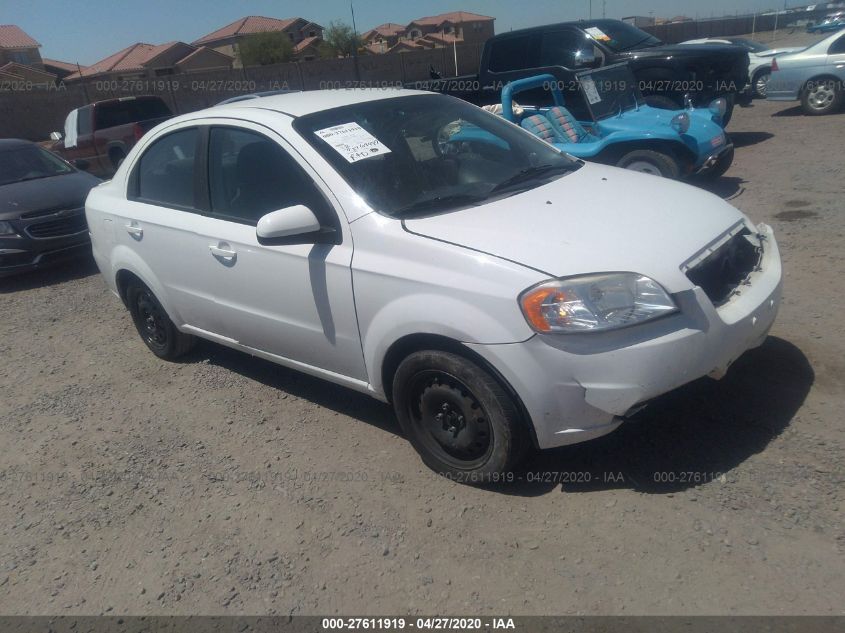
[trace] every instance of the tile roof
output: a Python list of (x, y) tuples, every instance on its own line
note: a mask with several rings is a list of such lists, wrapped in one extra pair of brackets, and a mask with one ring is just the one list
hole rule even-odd
[(363, 39), (368, 39), (373, 35), (380, 35), (384, 37), (389, 37), (397, 35), (405, 30), (406, 26), (394, 23), (386, 23), (375, 27), (363, 34)]
[(25, 48), (40, 47), (41, 45), (16, 25), (0, 25), (0, 48)]
[(58, 68), (62, 70), (74, 72), (79, 70), (76, 64), (62, 61), (45, 58), (42, 58), (42, 61), (45, 66), (48, 66)]
[(246, 16), (198, 39), (192, 43), (195, 44), (207, 43), (239, 35), (245, 35), (264, 32), (284, 31), (301, 18), (295, 18), (281, 19), (259, 16)]
[(294, 46), (294, 52), (298, 54), (313, 44), (320, 42), (323, 39), (318, 36), (313, 36), (311, 37), (307, 37), (302, 40)]
[(25, 65), (15, 62), (9, 62), (0, 67), (0, 72), (7, 74), (16, 75), (19, 77), (30, 76), (40, 76), (47, 80), (56, 79), (56, 75), (47, 71), (36, 68), (32, 66)]
[(430, 33), (419, 39), (446, 44), (452, 44), (463, 43), (463, 37), (458, 37), (451, 33), (445, 34), (434, 32), (436, 33)]
[(454, 12), (450, 12), (437, 15), (424, 17), (413, 20), (408, 24), (413, 24), (429, 26), (433, 25), (437, 26), (445, 22), (458, 23), (469, 21), (482, 21), (495, 20), (495, 18), (469, 12), (459, 11)]
[(184, 57), (178, 60), (174, 65), (179, 65), (184, 63), (200, 53), (209, 53), (224, 58), (230, 62), (234, 59), (231, 57), (214, 49), (204, 46), (200, 46)]
[(158, 45), (138, 42), (114, 54), (87, 67), (83, 67), (81, 72), (72, 73), (66, 79), (74, 79), (104, 73), (120, 71), (135, 71), (144, 69), (146, 64), (172, 47), (180, 45), (190, 46), (181, 42), (170, 42)]

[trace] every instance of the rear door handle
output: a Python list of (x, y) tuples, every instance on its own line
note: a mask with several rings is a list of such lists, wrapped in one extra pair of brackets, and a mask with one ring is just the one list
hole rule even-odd
[(221, 241), (219, 244), (213, 244), (209, 245), (209, 250), (214, 257), (224, 261), (224, 263), (232, 263), (236, 260), (237, 252), (232, 250), (229, 244)]
[(137, 223), (133, 221), (125, 226), (127, 233), (135, 239), (140, 240), (143, 236), (143, 230)]

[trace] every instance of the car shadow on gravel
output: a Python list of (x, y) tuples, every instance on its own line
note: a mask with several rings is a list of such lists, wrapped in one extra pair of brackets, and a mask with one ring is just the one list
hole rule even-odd
[(51, 286), (90, 276), (100, 273), (92, 256), (88, 256), (36, 270), (0, 279), (0, 294), (24, 291), (42, 287)]
[(722, 176), (714, 180), (698, 179), (692, 183), (703, 189), (720, 197), (725, 200), (730, 200), (740, 195), (745, 191), (744, 184), (746, 181), (742, 178), (730, 176)]
[(517, 474), (517, 482), (497, 489), (503, 493), (533, 497), (558, 487), (564, 492), (588, 492), (613, 489), (628, 489), (651, 494), (673, 493), (718, 479), (756, 453), (760, 452), (787, 427), (807, 396), (816, 376), (808, 360), (796, 346), (782, 339), (770, 336), (761, 347), (750, 351), (737, 360), (722, 380), (701, 379), (657, 399), (611, 434), (593, 441), (536, 453)]
[(774, 134), (768, 132), (756, 131), (750, 131), (748, 132), (734, 132), (730, 133), (730, 140), (733, 144), (735, 148), (742, 148), (758, 144), (766, 141), (774, 137)]
[(201, 340), (194, 351), (178, 361), (187, 363), (207, 361), (252, 380), (296, 397), (309, 401), (322, 407), (367, 423), (385, 431), (401, 437), (401, 431), (390, 406), (364, 394), (335, 384), (220, 345)]

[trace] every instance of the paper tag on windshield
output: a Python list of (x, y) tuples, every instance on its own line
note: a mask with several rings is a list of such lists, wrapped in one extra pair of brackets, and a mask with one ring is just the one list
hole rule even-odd
[(585, 77), (581, 79), (581, 87), (590, 105), (601, 102), (601, 97), (599, 94), (592, 77)]
[(584, 30), (594, 39), (601, 41), (608, 41), (612, 38), (605, 33), (597, 27), (589, 27)]
[(315, 131), (315, 134), (325, 141), (336, 151), (349, 162), (353, 163), (374, 156), (390, 153), (390, 149), (383, 144), (358, 124), (350, 122)]

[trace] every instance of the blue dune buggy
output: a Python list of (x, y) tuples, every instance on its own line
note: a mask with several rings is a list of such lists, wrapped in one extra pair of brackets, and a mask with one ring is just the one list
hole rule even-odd
[[(733, 161), (733, 146), (725, 135), (721, 122), (726, 105), (723, 99), (716, 99), (707, 109), (688, 107), (680, 112), (650, 107), (645, 104), (633, 74), (625, 63), (577, 74), (578, 87), (592, 118), (588, 121), (577, 121), (565, 106), (562, 91), (555, 76), (545, 74), (514, 81), (505, 86), (502, 92), (501, 115), (563, 151), (579, 158), (676, 179), (699, 175), (715, 178), (723, 174)], [(478, 137), (481, 132), (466, 124), (451, 128), (453, 133), (438, 139), (441, 151), (449, 151), (447, 144), (463, 142), (485, 142)], [(554, 105), (550, 107), (516, 106), (513, 99), (518, 93), (530, 92), (529, 96), (552, 97)]]

